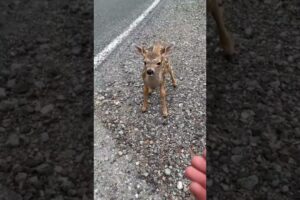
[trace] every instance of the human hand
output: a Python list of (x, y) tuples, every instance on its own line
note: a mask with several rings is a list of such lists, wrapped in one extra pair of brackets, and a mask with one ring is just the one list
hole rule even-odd
[(196, 198), (198, 200), (206, 200), (206, 149), (202, 157), (198, 156), (193, 156), (191, 163), (191, 166), (187, 167), (185, 171), (185, 175), (188, 179), (192, 181), (192, 182), (189, 186), (189, 188), (192, 193)]

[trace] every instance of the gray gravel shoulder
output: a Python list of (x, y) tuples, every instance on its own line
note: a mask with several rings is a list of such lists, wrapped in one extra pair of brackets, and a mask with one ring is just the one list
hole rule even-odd
[[(114, 167), (123, 169), (120, 176), (128, 180), (135, 186), (145, 181), (145, 193), (149, 188), (153, 188), (152, 194), (158, 194), (161, 198), (186, 199), (190, 196), (187, 188), (188, 182), (183, 176), (184, 169), (190, 162), (190, 147), (196, 152), (201, 153), (205, 145), (206, 134), (205, 136), (206, 76), (205, 64), (206, 48), (206, 16), (205, 1), (188, 0), (188, 1), (169, 0), (161, 2), (155, 10), (129, 38), (112, 54), (106, 62), (95, 70), (95, 115), (102, 122), (96, 122), (106, 129), (105, 135), (109, 136), (111, 143), (100, 144), (99, 150), (94, 152), (96, 157), (103, 157), (105, 153), (105, 147), (113, 146), (111, 151), (118, 155), (122, 155), (122, 160), (115, 162)], [(169, 119), (163, 119), (160, 112), (159, 96), (156, 91), (150, 98), (150, 105), (148, 113), (141, 113), (142, 93), (142, 81), (141, 77), (142, 59), (135, 51), (134, 44), (150, 44), (157, 40), (161, 40), (168, 43), (176, 43), (171, 56), (171, 60), (178, 82), (178, 89), (173, 89), (169, 80), (167, 86), (168, 95), (167, 99), (170, 115)], [(95, 167), (95, 188), (98, 192), (103, 184), (112, 187), (116, 181), (108, 175), (113, 168), (99, 163)], [(114, 193), (109, 189), (102, 191), (103, 195), (115, 194), (117, 199), (125, 199), (129, 192), (126, 184), (122, 185), (118, 184), (118, 191), (125, 191)], [(97, 174), (101, 171), (105, 176), (97, 179)], [(130, 158), (132, 164), (126, 164), (126, 157)], [(94, 133), (99, 135), (99, 130)]]

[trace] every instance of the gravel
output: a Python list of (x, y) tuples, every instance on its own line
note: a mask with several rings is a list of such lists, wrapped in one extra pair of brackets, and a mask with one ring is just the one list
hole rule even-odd
[[(93, 1), (37, 1), (29, 0), (27, 1), (0, 1), (0, 26), (1, 30), (0, 41), (0, 146), (0, 199), (6, 200), (55, 199), (92, 199), (93, 195), (93, 164), (93, 150), (92, 143), (93, 133), (92, 88), (93, 66), (92, 32), (86, 30), (92, 30), (93, 18)], [(75, 152), (66, 158), (60, 155), (67, 150), (71, 150)], [(64, 174), (60, 174), (54, 170), (54, 166), (62, 166)], [(60, 184), (60, 176), (68, 180)], [(83, 157), (76, 157), (85, 153)]]
[(208, 181), (210, 185), (208, 189), (208, 199), (252, 199), (281, 200), (295, 199), (299, 197), (298, 176), (295, 176), (299, 167), (299, 144), (296, 133), (299, 128), (300, 113), (299, 106), (299, 58), (299, 19), (297, 15), (300, 9), (298, 0), (282, 1), (278, 0), (270, 1), (241, 1), (229, 0), (224, 2), (226, 23), (235, 38), (239, 53), (232, 61), (228, 61), (222, 57), (222, 52), (218, 46), (218, 39), (215, 24), (212, 18), (208, 17), (207, 38), (207, 119), (208, 175)]
[[(113, 191), (107, 188), (114, 188), (116, 181), (109, 176), (112, 168), (122, 169), (121, 177), (131, 177), (131, 184), (136, 185), (144, 181), (148, 188), (152, 188), (151, 193), (157, 195), (156, 199), (170, 198), (175, 199), (188, 199), (191, 195), (189, 191), (177, 188), (177, 184), (180, 180), (185, 186), (190, 183), (183, 175), (184, 170), (191, 162), (190, 148), (199, 155), (204, 150), (206, 136), (205, 132), (206, 72), (205, 68), (206, 40), (205, 34), (206, 28), (206, 16), (205, 1), (187, 0), (189, 1), (167, 0), (161, 2), (151, 15), (146, 18), (143, 22), (109, 57), (105, 63), (96, 69), (94, 82), (95, 90), (95, 114), (100, 120), (101, 126), (107, 130), (106, 134), (110, 136), (114, 144), (113, 151), (122, 161), (130, 163), (119, 166), (116, 160), (108, 169), (101, 163), (95, 163), (95, 182), (96, 198), (100, 199), (106, 196), (113, 196), (117, 199), (127, 199), (131, 195), (131, 191), (126, 190), (127, 184), (118, 185), (118, 191)], [(159, 96), (157, 90), (151, 95), (149, 110), (145, 113), (141, 112), (143, 93), (141, 74), (143, 64), (141, 56), (137, 54), (134, 44), (140, 45), (144, 43), (150, 44), (156, 40), (161, 40), (168, 43), (174, 43), (175, 45), (170, 57), (178, 82), (178, 87), (174, 90), (168, 77), (167, 84), (167, 99), (170, 116), (165, 120), (160, 113)], [(108, 159), (112, 156), (102, 152), (108, 144), (102, 143), (99, 148), (99, 152), (95, 154)], [(152, 197), (140, 195), (138, 199), (151, 199)], [(127, 151), (126, 155), (119, 155), (119, 151)], [(166, 167), (172, 172), (165, 174)], [(102, 178), (96, 177), (98, 173), (102, 174)], [(126, 160), (127, 156), (131, 158), (130, 162)], [(95, 132), (95, 137), (100, 133)], [(131, 176), (132, 172), (136, 176)]]

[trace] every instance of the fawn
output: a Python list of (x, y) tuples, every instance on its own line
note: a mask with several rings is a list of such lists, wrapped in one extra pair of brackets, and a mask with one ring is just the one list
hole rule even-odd
[(161, 107), (163, 117), (168, 117), (168, 112), (166, 100), (165, 76), (167, 72), (170, 74), (173, 86), (173, 87), (177, 87), (174, 73), (172, 68), (170, 64), (168, 56), (173, 45), (164, 45), (160, 42), (155, 42), (151, 47), (147, 48), (136, 46), (137, 50), (143, 57), (144, 64), (144, 68), (142, 74), (142, 76), (144, 83), (143, 97), (144, 97), (142, 109), (142, 112), (146, 112), (148, 108), (148, 98), (150, 93), (151, 95), (152, 90), (159, 87), (160, 91)]
[(224, 11), (223, 4), (223, 0), (207, 0), (207, 9), (208, 11), (213, 17), (216, 22), (219, 33), (220, 42), (220, 46), (224, 49), (225, 56), (228, 58), (231, 58), (236, 52), (234, 46), (234, 42), (230, 34), (225, 25), (224, 21), (224, 17), (223, 15)]

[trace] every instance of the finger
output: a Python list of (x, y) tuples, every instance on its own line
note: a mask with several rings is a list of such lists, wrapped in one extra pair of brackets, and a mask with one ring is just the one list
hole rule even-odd
[(206, 160), (206, 150), (205, 148), (203, 155), (203, 156)]
[(204, 157), (196, 156), (194, 156), (191, 162), (192, 166), (197, 169), (204, 173), (206, 173), (206, 161)]
[(200, 185), (198, 183), (192, 182), (189, 186), (189, 188), (192, 193), (196, 198), (198, 200), (206, 200), (206, 190)]
[(185, 172), (185, 176), (192, 181), (195, 182), (196, 182), (203, 186), (202, 187), (206, 188), (206, 175), (192, 166), (190, 166), (186, 168)]

